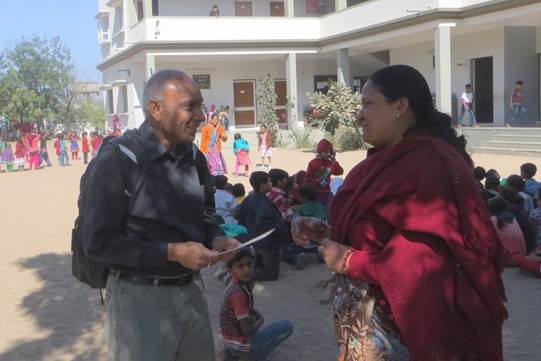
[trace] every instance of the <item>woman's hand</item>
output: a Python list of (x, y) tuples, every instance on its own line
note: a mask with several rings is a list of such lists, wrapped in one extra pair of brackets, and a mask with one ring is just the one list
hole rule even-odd
[(330, 237), (330, 226), (325, 222), (320, 219), (311, 217), (299, 217), (293, 220), (291, 230), (292, 237), (295, 243), (300, 246), (306, 246), (310, 241), (314, 241), (319, 243), (325, 238)]
[(323, 239), (318, 249), (329, 269), (334, 272), (338, 274), (343, 274), (347, 272), (348, 268), (349, 258), (353, 250), (351, 247), (332, 241), (329, 239)]

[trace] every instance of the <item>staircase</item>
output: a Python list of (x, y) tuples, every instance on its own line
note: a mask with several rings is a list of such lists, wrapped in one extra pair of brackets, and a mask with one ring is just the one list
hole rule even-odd
[(484, 153), (509, 154), (523, 154), (528, 155), (541, 156), (541, 128), (504, 128), (488, 127), (486, 128), (463, 128), (462, 131), (468, 140), (468, 144), (473, 152)]

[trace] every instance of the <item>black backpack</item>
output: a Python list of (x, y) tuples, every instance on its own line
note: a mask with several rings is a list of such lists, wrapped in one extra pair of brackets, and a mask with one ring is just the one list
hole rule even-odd
[[(83, 236), (82, 231), (85, 219), (84, 214), (84, 205), (88, 195), (88, 180), (92, 177), (96, 162), (94, 157), (88, 165), (80, 180), (80, 192), (78, 200), (78, 206), (79, 212), (74, 224), (71, 241), (72, 259), (72, 275), (79, 281), (88, 285), (92, 288), (99, 289), (105, 288), (109, 270), (107, 265), (103, 263), (87, 257), (84, 248)], [(105, 138), (102, 145), (101, 150), (105, 144), (112, 144), (116, 149), (122, 162), (124, 177), (126, 180), (128, 171), (139, 171), (140, 165), (138, 159), (142, 158), (137, 134), (137, 130), (128, 130), (123, 136), (119, 137), (110, 136)], [(129, 162), (133, 164), (126, 164)]]

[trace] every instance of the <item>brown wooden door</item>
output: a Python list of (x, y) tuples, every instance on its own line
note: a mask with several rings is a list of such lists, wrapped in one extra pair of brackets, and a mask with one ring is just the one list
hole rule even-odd
[(276, 114), (278, 118), (280, 123), (287, 123), (287, 82), (284, 80), (275, 80), (275, 92), (277, 96), (276, 105)]
[(254, 95), (255, 87), (255, 81), (236, 81), (234, 84), (234, 96), (235, 118), (235, 126), (255, 125), (255, 99)]
[(249, 16), (253, 16), (253, 12), (252, 3), (251, 1), (236, 1), (235, 4), (235, 15), (238, 16), (245, 16), (243, 17)]
[(285, 11), (284, 2), (282, 1), (271, 1), (270, 4), (270, 16), (283, 17), (285, 16)]

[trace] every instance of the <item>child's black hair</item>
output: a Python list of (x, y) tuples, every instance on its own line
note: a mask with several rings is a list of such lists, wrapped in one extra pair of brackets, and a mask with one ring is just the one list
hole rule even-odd
[(313, 184), (306, 184), (301, 187), (299, 192), (300, 192), (301, 197), (309, 201), (316, 201), (317, 199), (317, 189), (315, 185)]
[(268, 174), (270, 178), (273, 185), (274, 186), (276, 186), (279, 181), (284, 179), (289, 178), (289, 174), (284, 170), (280, 169), (271, 169)]
[(244, 185), (242, 183), (238, 183), (234, 185), (233, 186), (232, 195), (235, 197), (241, 197), (245, 196), (246, 193)]
[(242, 138), (242, 135), (239, 133), (235, 133), (234, 136), (234, 140), (237, 140)]
[(525, 187), (525, 182), (521, 176), (517, 175), (512, 175), (507, 178), (507, 184), (512, 188), (518, 192), (520, 192), (524, 191)]
[(485, 182), (485, 188), (497, 191), (500, 185), (500, 182), (499, 178), (498, 178), (493, 175), (489, 175), (487, 174)]
[(231, 183), (227, 183), (225, 189), (225, 190), (231, 194), (232, 194), (233, 190), (233, 185)]
[(535, 164), (531, 163), (525, 163), (521, 165), (520, 170), (523, 176), (527, 179), (533, 178), (536, 174), (537, 172), (537, 168)]
[(510, 205), (519, 207), (523, 207), (524, 201), (524, 199), (516, 190), (509, 186), (501, 186), (499, 192), (499, 196), (503, 199)]
[(513, 222), (514, 216), (509, 210), (507, 201), (500, 197), (495, 197), (490, 199), (488, 203), (488, 207), (491, 215), (497, 217), (497, 224), (499, 229), (502, 229), (505, 225)]
[(482, 181), (486, 176), (486, 170), (482, 167), (475, 167), (473, 171), (474, 176), (478, 181)]
[(497, 170), (493, 169), (489, 169), (486, 173), (486, 178), (490, 177), (489, 176), (497, 178), (499, 180), (501, 178), (499, 172)]
[(254, 171), (250, 176), (250, 183), (255, 192), (259, 192), (260, 187), (268, 182), (269, 178), (269, 176), (266, 172), (260, 171)]
[(225, 190), (228, 182), (228, 178), (226, 176), (222, 175), (218, 175), (214, 177), (214, 185), (216, 188), (217, 189), (221, 190)]
[(242, 249), (238, 251), (232, 259), (226, 264), (229, 268), (233, 267), (235, 263), (239, 262), (246, 257), (250, 257), (252, 259), (254, 258), (254, 254), (253, 256), (250, 246)]
[(522, 80), (520, 80), (516, 82), (516, 85), (523, 85), (524, 84)]

